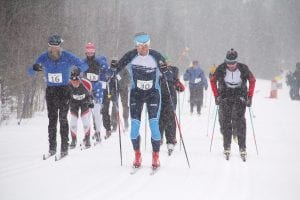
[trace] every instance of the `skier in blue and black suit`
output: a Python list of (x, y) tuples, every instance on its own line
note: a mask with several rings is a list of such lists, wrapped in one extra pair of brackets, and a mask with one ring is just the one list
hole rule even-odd
[(148, 113), (151, 132), (151, 140), (153, 152), (152, 157), (152, 167), (156, 168), (160, 166), (159, 155), (161, 135), (159, 129), (159, 118), (161, 106), (161, 91), (159, 81), (159, 77), (164, 71), (166, 64), (164, 57), (158, 52), (149, 48), (150, 46), (150, 36), (146, 33), (139, 33), (134, 36), (134, 40), (136, 48), (128, 52), (119, 60), (116, 72), (117, 73), (123, 69), (128, 65), (129, 66), (129, 70), (131, 82), (130, 93), (130, 103), (131, 125), (131, 131), (130, 135), (135, 153), (135, 159), (132, 165), (137, 168), (141, 166), (140, 137), (139, 131), (141, 120), (141, 115), (144, 103), (146, 103)]
[(35, 72), (44, 71), (47, 83), (46, 92), (46, 97), (47, 107), (49, 122), (48, 128), (49, 140), (49, 156), (54, 155), (56, 152), (57, 143), (56, 141), (57, 123), (59, 117), (60, 124), (61, 146), (61, 157), (68, 155), (68, 137), (69, 127), (67, 117), (68, 111), (69, 109), (70, 93), (68, 85), (70, 77), (70, 72), (72, 67), (77, 66), (82, 72), (87, 70), (88, 66), (82, 60), (71, 53), (67, 51), (61, 49), (61, 45), (63, 41), (59, 35), (54, 35), (49, 37), (48, 42), (48, 51), (41, 54), (37, 59), (33, 65), (28, 70), (29, 75), (33, 76)]

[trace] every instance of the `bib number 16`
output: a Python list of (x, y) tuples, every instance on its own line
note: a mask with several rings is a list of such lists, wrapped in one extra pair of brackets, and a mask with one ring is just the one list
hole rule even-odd
[(60, 73), (48, 73), (48, 81), (52, 83), (62, 83), (62, 74)]

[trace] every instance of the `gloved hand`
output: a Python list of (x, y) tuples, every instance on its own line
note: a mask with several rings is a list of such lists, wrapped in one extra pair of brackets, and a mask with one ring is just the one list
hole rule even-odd
[(106, 74), (107, 79), (114, 79), (116, 76), (116, 70), (112, 68), (109, 68)]
[(220, 96), (216, 96), (215, 99), (215, 104), (218, 105), (220, 104), (221, 98)]
[(248, 107), (251, 107), (252, 105), (252, 97), (250, 97), (248, 96), (246, 103), (247, 108)]
[(177, 82), (176, 80), (175, 86), (176, 90), (180, 92), (183, 92), (185, 89), (184, 85), (178, 80)]
[(43, 69), (42, 65), (38, 63), (37, 63), (33, 65), (33, 70), (36, 71), (42, 71)]
[(90, 108), (94, 108), (94, 103), (93, 102), (89, 102), (88, 107)]
[(159, 61), (159, 64), (160, 70), (163, 74), (164, 73), (168, 70), (168, 68), (167, 64), (162, 61)]

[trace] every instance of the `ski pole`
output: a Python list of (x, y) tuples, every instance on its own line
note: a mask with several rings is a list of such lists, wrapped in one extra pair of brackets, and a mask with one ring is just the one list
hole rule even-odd
[[(180, 106), (180, 94), (178, 91), (178, 103), (179, 107), (178, 105), (179, 117), (179, 123), (181, 126), (181, 119)], [(181, 146), (182, 144), (180, 139), (180, 141), (180, 152), (181, 150)]]
[(210, 97), (209, 108), (208, 114), (207, 127), (207, 135), (206, 135), (208, 138), (208, 128), (209, 130), (208, 126), (209, 128), (209, 123), (211, 111), (211, 104), (212, 100), (211, 102), (212, 97), (212, 93), (210, 93)]
[(258, 156), (258, 149), (256, 141), (255, 133), (254, 128), (252, 117), (252, 115), (250, 107), (249, 106), (249, 111), (250, 117), (252, 128), (254, 140), (257, 154)]
[[(145, 145), (144, 143), (145, 147), (145, 152), (146, 150), (147, 136), (147, 107), (145, 110)], [(146, 107), (146, 106), (145, 105), (145, 107)]]
[(216, 122), (217, 114), (218, 114), (219, 106), (217, 105), (215, 116), (213, 127), (212, 135), (211, 140), (210, 147), (210, 151), (211, 153), (212, 144), (214, 135), (214, 131)]
[(251, 113), (252, 113), (252, 117), (255, 118), (256, 118), (256, 116), (253, 111), (253, 109), (250, 109)]
[[(182, 110), (183, 110), (185, 98), (186, 89), (184, 91), (182, 103)], [(186, 84), (187, 86), (187, 81), (185, 81), (185, 88), (188, 88), (187, 87)], [(180, 105), (179, 104), (179, 106), (180, 106)]]
[(121, 133), (120, 118), (119, 110), (118, 101), (118, 95), (119, 97), (118, 92), (117, 79), (115, 79), (115, 84), (116, 92), (115, 96), (116, 94), (116, 103), (115, 101), (116, 105), (117, 113), (118, 121), (118, 125), (119, 139), (119, 143), (120, 155), (121, 167), (122, 165), (122, 146), (121, 137)]
[(204, 100), (204, 108), (208, 107), (207, 106), (207, 90), (204, 90), (204, 97), (205, 95)]
[(187, 162), (187, 163), (190, 169), (190, 165), (186, 149), (183, 138), (181, 130), (181, 127), (178, 121), (178, 120), (175, 110), (174, 105), (170, 91), (169, 86), (167, 79), (163, 73), (162, 73), (165, 79), (169, 95), (171, 103), (171, 104), (173, 111), (176, 123), (179, 131), (180, 137), (180, 139), (182, 143), (184, 150)]

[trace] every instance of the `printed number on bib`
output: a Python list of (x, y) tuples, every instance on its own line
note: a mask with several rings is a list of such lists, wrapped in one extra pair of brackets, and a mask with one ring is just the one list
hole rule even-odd
[(85, 94), (79, 95), (75, 95), (75, 94), (71, 97), (74, 97), (72, 98), (79, 101), (84, 99), (85, 98)]
[(87, 73), (87, 79), (91, 81), (98, 81), (98, 77), (100, 77), (96, 74), (92, 73)]
[(151, 89), (153, 85), (153, 81), (152, 80), (148, 81), (137, 80), (137, 86), (138, 88), (143, 90), (147, 90)]
[(202, 79), (200, 78), (196, 78), (195, 81), (195, 83), (197, 83), (201, 82)]
[(62, 83), (62, 73), (48, 73), (48, 81), (52, 83)]

